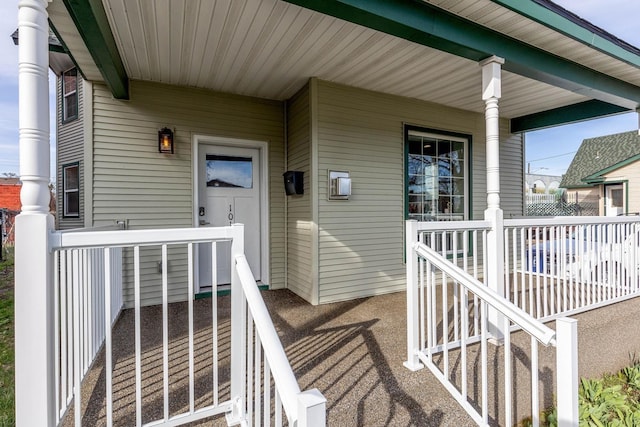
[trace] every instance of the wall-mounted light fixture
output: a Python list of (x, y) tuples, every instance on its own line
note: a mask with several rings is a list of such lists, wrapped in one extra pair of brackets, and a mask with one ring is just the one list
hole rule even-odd
[(348, 171), (335, 171), (329, 170), (328, 185), (329, 185), (328, 192), (328, 200), (348, 200), (351, 195), (351, 180), (350, 175)]
[(173, 131), (170, 129), (165, 127), (158, 131), (158, 149), (160, 153), (167, 154), (174, 154), (174, 146)]

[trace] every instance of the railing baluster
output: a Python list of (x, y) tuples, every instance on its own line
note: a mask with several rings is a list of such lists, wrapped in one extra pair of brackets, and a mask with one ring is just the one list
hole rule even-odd
[(539, 379), (538, 370), (538, 342), (532, 335), (531, 340), (531, 401), (532, 423), (532, 427), (539, 427), (539, 414), (540, 410), (539, 406), (538, 377)]
[[(512, 400), (512, 386), (511, 349), (511, 333), (504, 333), (504, 366), (505, 382), (504, 386), (505, 394), (504, 400), (505, 404), (505, 426), (509, 426), (513, 425)], [(505, 315), (503, 318), (504, 323), (503, 326), (503, 331), (510, 331), (510, 321)]]
[[(453, 340), (458, 342), (459, 336), (459, 328), (458, 324), (459, 320), (458, 303), (459, 296), (458, 293), (458, 286), (455, 280), (452, 284), (453, 290), (453, 319), (454, 335)], [(452, 258), (452, 263), (457, 266), (457, 253), (458, 247), (457, 238), (458, 236), (457, 231), (453, 231), (452, 234), (453, 245)]]
[(481, 300), (481, 313), (480, 317), (481, 321), (481, 343), (480, 341), (481, 349), (481, 414), (484, 425), (488, 425), (488, 390), (487, 343), (488, 326), (487, 321), (487, 303)]
[(261, 361), (262, 357), (261, 352), (261, 344), (259, 335), (256, 330), (255, 339), (256, 343), (255, 344), (254, 367), (255, 378), (254, 389), (253, 405), (255, 409), (254, 420), (255, 418), (255, 427), (260, 427), (261, 418), (261, 389), (262, 385), (261, 380), (262, 376), (261, 371)]
[(280, 394), (276, 387), (275, 396), (275, 418), (274, 423), (276, 427), (282, 427), (283, 423), (282, 414), (282, 404), (280, 396)]
[(81, 348), (80, 344), (82, 319), (81, 318), (80, 295), (81, 279), (79, 269), (79, 250), (75, 249), (72, 252), (72, 270), (73, 328), (73, 380), (74, 412), (75, 426), (80, 427), (82, 422), (81, 399)]
[(264, 389), (263, 402), (263, 426), (270, 426), (271, 416), (271, 377), (270, 366), (267, 358), (265, 356), (264, 360), (264, 364), (263, 385)]
[[(525, 302), (526, 294), (526, 284), (525, 286), (526, 280), (525, 271), (523, 268), (521, 275), (521, 297), (520, 308), (526, 312), (526, 306)], [(526, 232), (525, 228), (520, 228), (520, 235), (521, 259), (525, 260), (527, 258), (525, 250), (526, 244)], [(532, 260), (529, 258), (528, 263), (529, 266), (528, 271), (532, 271)], [(515, 299), (517, 301), (517, 295)]]
[(215, 241), (211, 243), (211, 264), (212, 268), (211, 272), (212, 282), (212, 341), (212, 348), (213, 384), (213, 403), (216, 407), (219, 403), (219, 382), (218, 343), (218, 312), (217, 307), (218, 303), (217, 292), (217, 244)]
[(461, 359), (461, 394), (466, 399), (468, 394), (467, 361), (467, 340), (469, 336), (468, 325), (469, 318), (468, 313), (468, 293), (460, 284), (461, 292), (461, 312), (463, 313), (462, 317), (461, 334), (462, 334), (461, 341), (461, 353), (460, 351)]
[(141, 315), (140, 274), (140, 248), (137, 244), (134, 248), (134, 315), (135, 319), (134, 323), (135, 327), (135, 365), (136, 387), (136, 427), (142, 427), (142, 383), (141, 350)]
[(60, 268), (60, 251), (55, 251), (53, 259), (54, 265), (54, 336), (54, 371), (55, 383), (54, 381), (55, 411), (56, 421), (59, 421), (61, 410), (61, 388), (60, 390), (61, 374), (61, 318), (60, 313), (62, 312), (61, 301), (61, 291)]
[(251, 311), (247, 309), (247, 339), (246, 352), (247, 356), (246, 394), (246, 416), (248, 425), (252, 425), (253, 413), (253, 407), (252, 400), (254, 376), (258, 374), (254, 372), (253, 359), (254, 352), (253, 350), (255, 329)]
[(111, 279), (110, 256), (110, 251), (104, 251), (105, 279), (105, 309), (104, 313), (105, 325), (105, 357), (106, 391), (106, 421), (108, 427), (112, 426), (113, 422), (113, 378), (112, 355), (112, 344), (111, 313)]
[(162, 279), (162, 317), (163, 339), (163, 418), (165, 421), (169, 421), (169, 359), (168, 355), (169, 349), (168, 338), (169, 340), (168, 329), (168, 282), (167, 245), (163, 244), (161, 247)]
[[(195, 411), (195, 384), (194, 361), (195, 356), (194, 351), (194, 279), (193, 268), (190, 267), (194, 265), (193, 260), (193, 243), (188, 243), (187, 248), (187, 265), (189, 266), (187, 270), (188, 288), (188, 331), (189, 375), (189, 412), (192, 413)], [(212, 285), (212, 298), (214, 298), (214, 289)]]

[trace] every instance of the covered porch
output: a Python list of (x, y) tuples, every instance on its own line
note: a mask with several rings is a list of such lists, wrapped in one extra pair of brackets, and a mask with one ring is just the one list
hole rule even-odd
[[(465, 423), (426, 373), (401, 372), (400, 361), (417, 370), (426, 356), (456, 382), (461, 376), (465, 405), (482, 410), (485, 423), (503, 424), (526, 414), (527, 393), (507, 394), (508, 414), (485, 395), (489, 390), (500, 403), (499, 345), (486, 352), (489, 335), (499, 340), (495, 307), (502, 306), (545, 333), (545, 344), (556, 344), (554, 331), (540, 325), (548, 306), (544, 290), (554, 286), (554, 314), (565, 313), (571, 289), (609, 288), (630, 297), (638, 282), (635, 224), (616, 233), (617, 251), (631, 268), (590, 269), (578, 279), (566, 275), (566, 247), (559, 261), (531, 263), (539, 226), (507, 222), (506, 217), (522, 215), (523, 131), (635, 109), (640, 103), (639, 56), (600, 32), (583, 34), (584, 23), (534, 2), (523, 9), (508, 2), (484, 0), (478, 17), (477, 2), (236, 0), (173, 2), (22, 0), (20, 4), (20, 144), (23, 211), (16, 224), (16, 382), (19, 425), (56, 425), (72, 406), (75, 425), (101, 421), (99, 384), (104, 381), (104, 424), (129, 423), (134, 405), (136, 424), (179, 425), (225, 414), (228, 425), (285, 419), (300, 426), (324, 424), (326, 391), (329, 424), (358, 423), (406, 424)], [(57, 232), (48, 213), (49, 147), (46, 74), (49, 21), (84, 78), (79, 166), (83, 171), (83, 225), (93, 231)], [(417, 233), (403, 233), (405, 219), (416, 219), (442, 240), (432, 240), (438, 268), (468, 257), (469, 234), (447, 236), (448, 231), (481, 232), (473, 280), (442, 278), (440, 311), (418, 315), (410, 310), (425, 300), (413, 294), (417, 246), (406, 246)], [(252, 206), (202, 202), (222, 195), (209, 193), (219, 178), (207, 176), (209, 163), (227, 157), (231, 147), (235, 158), (256, 167), (249, 184), (231, 186), (234, 199), (240, 189), (255, 189)], [(546, 380), (546, 352), (509, 362), (522, 346), (516, 333), (503, 358), (510, 383), (520, 384), (518, 360), (536, 360), (530, 376), (531, 400), (550, 402), (553, 388)], [(230, 326), (226, 317), (226, 297), (212, 298), (208, 325), (200, 324), (195, 278), (208, 267), (213, 287), (222, 268), (231, 277)], [(281, 176), (287, 171), (303, 172), (306, 178), (299, 198), (285, 195)], [(486, 299), (468, 311), (469, 282), (491, 299), (491, 334), (487, 330)], [(354, 191), (334, 200), (333, 171), (351, 177)], [(265, 310), (255, 279), (278, 290), (271, 314)], [(172, 127), (176, 147), (165, 153), (156, 146), (156, 134)], [(545, 247), (568, 236), (561, 230), (541, 236), (543, 258), (554, 253)], [(440, 360), (426, 345), (425, 325), (436, 332), (434, 345), (445, 352)], [(157, 320), (162, 322), (162, 349), (154, 339), (158, 333), (141, 334)], [(211, 336), (212, 354), (196, 352), (203, 337)], [(104, 340), (104, 379), (94, 358)], [(108, 232), (94, 231), (116, 221), (130, 229)], [(509, 299), (517, 276), (522, 307)], [(203, 258), (194, 259), (194, 245), (210, 246)], [(519, 227), (510, 247), (504, 227)], [(482, 312), (470, 338), (469, 316)], [(482, 373), (467, 353), (481, 354)], [(336, 305), (305, 306), (290, 291), (314, 305), (342, 301)], [(540, 276), (541, 269), (556, 274), (551, 283)], [(485, 384), (467, 388), (469, 375)], [(230, 257), (217, 258), (230, 243)], [(161, 381), (155, 377), (161, 351)], [(251, 232), (237, 234), (239, 221)], [(172, 323), (186, 315), (188, 325)], [(467, 265), (454, 267), (468, 275)]]
[[(372, 426), (426, 426), (469, 425), (473, 422), (435, 377), (426, 370), (414, 373), (401, 366), (406, 359), (405, 293), (398, 293), (318, 306), (311, 306), (288, 290), (262, 292), (297, 378), (304, 389), (317, 387), (327, 399), (327, 425)], [(629, 363), (629, 351), (640, 349), (640, 341), (633, 325), (640, 306), (640, 299), (635, 299), (578, 315), (580, 359), (580, 376), (594, 377), (603, 372), (614, 372)], [(132, 399), (133, 387), (133, 355), (131, 350), (133, 322), (133, 310), (124, 310), (114, 329), (115, 416), (113, 425), (135, 425), (135, 406)], [(88, 374), (83, 392), (83, 425), (105, 425), (104, 356), (102, 351)], [(159, 307), (147, 307), (142, 312), (144, 323), (143, 359), (149, 371), (160, 371), (162, 338), (157, 326), (161, 317)], [(198, 404), (203, 405), (212, 400), (212, 394), (205, 389), (210, 385), (211, 353), (210, 342), (203, 338), (197, 344), (197, 376), (201, 389), (197, 390)], [(188, 390), (184, 380), (187, 364), (177, 358), (172, 364), (171, 413), (183, 412), (188, 406)], [(154, 381), (152, 372), (143, 384), (143, 419), (149, 420), (162, 411), (161, 381)], [(185, 303), (171, 304), (171, 346), (185, 350), (187, 333), (185, 326)], [(545, 391), (541, 406), (545, 409), (553, 404), (553, 383), (554, 357), (548, 349), (543, 349), (540, 380)], [(514, 337), (514, 365), (523, 384), (528, 381), (530, 373), (523, 367), (527, 362), (530, 343), (523, 335)], [(229, 296), (220, 298), (221, 329), (229, 329)], [(196, 318), (210, 315), (211, 300), (196, 301)], [(498, 347), (493, 347), (491, 357), (491, 369), (501, 369), (502, 359)], [(189, 424), (227, 426), (224, 416)], [(201, 324), (195, 328), (199, 337), (210, 336), (210, 325)], [(496, 425), (495, 412), (502, 403), (499, 399), (491, 408), (491, 425)], [(527, 402), (522, 399), (517, 413), (528, 415)], [(72, 427), (73, 413), (71, 409), (63, 425)]]

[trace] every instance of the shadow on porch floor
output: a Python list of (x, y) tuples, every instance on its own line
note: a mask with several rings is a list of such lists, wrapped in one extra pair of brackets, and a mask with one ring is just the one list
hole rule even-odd
[[(405, 293), (398, 293), (313, 307), (286, 290), (262, 292), (302, 390), (317, 388), (327, 397), (327, 426), (465, 426), (474, 424), (438, 381), (426, 370), (411, 373), (402, 364), (406, 357)], [(615, 371), (629, 362), (629, 352), (640, 353), (640, 337), (635, 328), (640, 299), (636, 299), (577, 316), (579, 324), (580, 376), (593, 376), (605, 371)], [(114, 425), (128, 426), (135, 424), (133, 333), (133, 310), (124, 310), (114, 329)], [(162, 415), (162, 347), (161, 306), (142, 309), (143, 341), (143, 419), (145, 423)], [(186, 303), (170, 304), (169, 313), (170, 346), (178, 350), (170, 361), (170, 413), (177, 414), (188, 408), (186, 346)], [(196, 407), (211, 404), (211, 351), (210, 300), (195, 301)], [(105, 425), (104, 374), (104, 352), (102, 352), (83, 383), (83, 426)], [(227, 296), (219, 299), (219, 332), (227, 347), (229, 332), (229, 300)], [(229, 354), (226, 347), (220, 351), (221, 401), (228, 393), (228, 374)], [(196, 426), (226, 426), (224, 418), (190, 424)], [(64, 426), (73, 426), (73, 410), (69, 411)]]

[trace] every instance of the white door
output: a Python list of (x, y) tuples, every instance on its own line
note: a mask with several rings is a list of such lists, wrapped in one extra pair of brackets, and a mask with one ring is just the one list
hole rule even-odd
[[(199, 146), (198, 172), (199, 205), (197, 211), (200, 226), (226, 226), (236, 223), (244, 224), (245, 241), (244, 246), (248, 263), (256, 280), (261, 280), (260, 184), (259, 180), (260, 154), (259, 149), (208, 145)], [(231, 279), (230, 241), (217, 244), (217, 260), (216, 264), (217, 284), (229, 284)], [(202, 244), (198, 249), (199, 265), (199, 288), (212, 286), (211, 261), (211, 246)]]
[(616, 216), (624, 214), (624, 193), (622, 184), (618, 184), (616, 185), (609, 185), (605, 187), (605, 216)]

